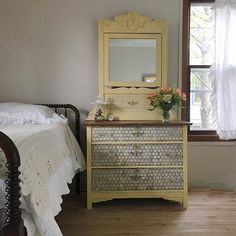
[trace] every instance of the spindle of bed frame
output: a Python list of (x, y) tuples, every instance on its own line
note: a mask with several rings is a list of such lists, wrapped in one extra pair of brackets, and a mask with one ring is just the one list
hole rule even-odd
[(6, 206), (7, 211), (2, 213), (7, 215), (3, 223), (3, 235), (7, 236), (20, 235), (26, 235), (26, 231), (23, 225), (23, 221), (21, 218), (21, 211), (19, 207), (21, 203), (19, 199), (21, 198), (20, 191), (20, 181), (19, 177), (20, 173), (18, 169), (20, 165), (20, 159), (18, 151), (15, 145), (11, 139), (6, 135), (2, 132), (0, 132), (0, 147), (4, 153), (7, 160), (7, 168), (6, 193), (6, 201), (7, 199)]

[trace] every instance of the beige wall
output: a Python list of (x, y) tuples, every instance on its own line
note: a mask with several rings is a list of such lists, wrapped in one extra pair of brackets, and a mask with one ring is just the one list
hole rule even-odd
[(141, 14), (148, 15), (154, 18), (164, 18), (168, 20), (169, 24), (169, 80), (172, 81), (172, 85), (176, 85), (178, 72), (178, 32), (179, 10), (179, 0), (83, 0), (10, 0), (1, 0), (0, 9), (0, 102), (11, 101), (45, 103), (71, 103), (79, 107), (82, 113), (82, 120), (86, 117), (88, 112), (92, 107), (91, 102), (95, 101), (98, 93), (97, 39), (97, 20), (100, 18), (111, 18), (119, 14), (123, 14), (132, 11), (136, 11)]
[[(162, 18), (167, 19), (169, 26), (169, 62), (168, 78), (170, 86), (177, 86), (179, 74), (180, 52), (179, 31), (181, 27), (180, 20), (181, 0), (55, 0), (1, 0), (0, 11), (0, 102), (11, 101), (45, 103), (71, 103), (80, 108), (83, 121), (91, 107), (90, 103), (96, 99), (98, 89), (97, 56), (97, 19), (102, 18), (111, 18), (116, 15), (126, 13), (130, 11), (136, 11), (144, 15), (148, 15), (154, 18)], [(234, 185), (236, 164), (234, 160), (235, 146), (228, 147), (222, 146), (200, 145), (196, 146), (190, 144), (189, 174), (191, 183), (199, 183), (203, 178), (207, 182), (217, 182), (230, 185)], [(227, 148), (227, 156), (223, 154)], [(85, 137), (83, 132), (83, 146)], [(222, 174), (217, 175), (220, 169)], [(227, 164), (224, 163), (227, 157)]]
[(169, 79), (175, 84), (177, 80), (178, 70), (178, 38), (179, 0), (147, 0), (143, 1), (139, 0), (78, 0), (20, 0), (1, 0), (0, 15), (0, 81), (1, 85), (0, 90), (0, 101), (10, 101), (35, 102), (39, 103), (50, 102), (70, 102), (80, 107), (85, 114), (91, 109), (90, 103), (96, 99), (98, 86), (97, 77), (97, 20), (100, 18), (111, 18), (118, 14), (122, 14), (131, 11), (136, 11), (145, 15), (149, 15), (154, 18), (158, 17), (167, 19), (169, 23), (169, 35), (170, 33), (169, 45), (171, 54), (169, 61)]
[(199, 187), (209, 187), (219, 189), (225, 189), (236, 190), (236, 142), (193, 142), (189, 143), (189, 144), (189, 180), (190, 186)]

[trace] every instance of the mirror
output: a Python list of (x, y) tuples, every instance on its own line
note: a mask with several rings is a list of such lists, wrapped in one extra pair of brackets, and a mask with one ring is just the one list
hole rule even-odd
[(151, 17), (141, 15), (135, 12), (131, 12), (125, 15), (119, 15), (112, 19), (100, 19), (98, 23), (98, 33), (99, 37), (98, 44), (99, 53), (98, 57), (99, 75), (99, 96), (104, 98), (109, 96), (113, 93), (136, 93), (139, 88), (143, 89), (138, 91), (146, 94), (154, 89), (167, 84), (167, 20), (152, 20)]
[(156, 47), (157, 43), (155, 39), (109, 39), (109, 80), (117, 82), (146, 82), (151, 83), (156, 82), (156, 59), (157, 61), (156, 54)]
[(106, 86), (120, 87), (124, 87), (128, 86), (132, 87), (156, 87), (161, 85), (161, 36), (158, 34), (144, 34), (146, 35), (138, 34), (107, 34), (105, 37), (105, 48), (107, 48), (105, 56), (105, 64), (107, 64), (106, 81)]

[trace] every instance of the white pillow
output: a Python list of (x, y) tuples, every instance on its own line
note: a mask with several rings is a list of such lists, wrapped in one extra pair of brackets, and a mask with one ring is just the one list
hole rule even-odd
[(18, 103), (0, 103), (0, 125), (24, 124), (49, 124), (58, 122), (62, 122), (65, 123), (67, 119), (56, 114), (53, 110), (46, 106)]

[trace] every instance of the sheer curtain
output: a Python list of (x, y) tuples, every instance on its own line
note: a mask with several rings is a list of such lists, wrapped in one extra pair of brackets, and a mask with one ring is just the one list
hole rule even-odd
[(216, 14), (216, 59), (214, 67), (215, 75), (215, 93), (216, 111), (216, 125), (217, 133), (221, 139), (236, 139), (236, 0), (216, 0), (214, 7)]

